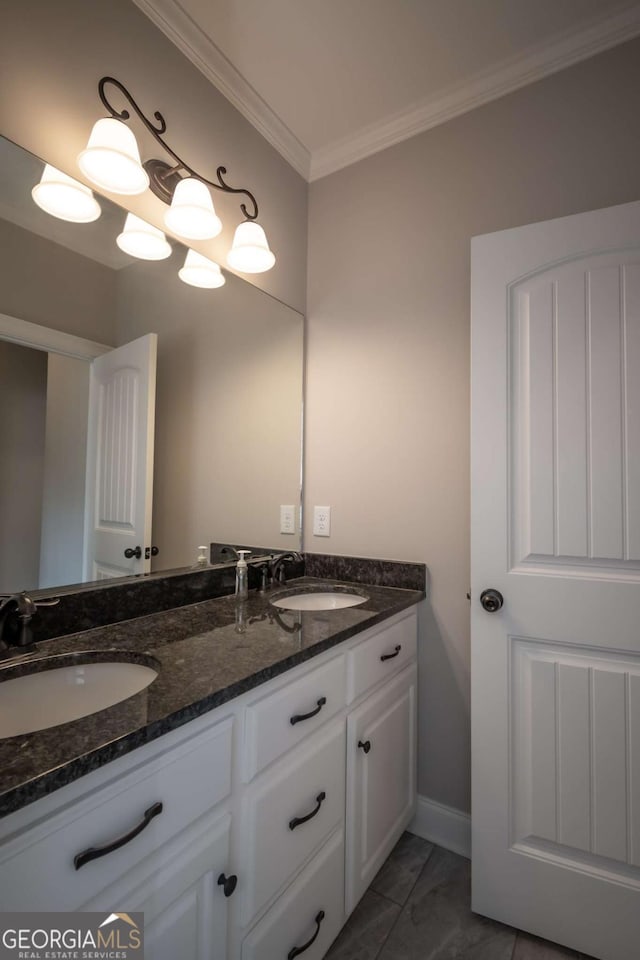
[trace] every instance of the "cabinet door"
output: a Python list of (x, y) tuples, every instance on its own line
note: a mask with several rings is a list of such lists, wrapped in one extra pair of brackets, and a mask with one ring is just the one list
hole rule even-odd
[(347, 914), (352, 911), (414, 814), (416, 799), (416, 666), (412, 665), (361, 704), (347, 719), (348, 754), (346, 901)]
[(231, 816), (226, 814), (216, 818), (206, 817), (199, 822), (196, 828), (185, 831), (163, 850), (140, 865), (125, 881), (103, 892), (89, 904), (84, 905), (83, 910), (143, 911), (145, 920), (145, 959), (151, 960), (226, 960), (228, 901), (218, 880), (222, 873), (229, 874), (228, 852)]

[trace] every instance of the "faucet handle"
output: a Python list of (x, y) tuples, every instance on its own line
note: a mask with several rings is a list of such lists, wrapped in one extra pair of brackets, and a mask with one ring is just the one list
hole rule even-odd
[(51, 607), (59, 605), (61, 601), (61, 597), (55, 597), (49, 598), (35, 600), (34, 604), (36, 608), (45, 607)]
[(37, 608), (57, 606), (60, 602), (60, 597), (36, 599), (32, 598), (25, 590), (14, 596), (18, 615), (22, 619), (30, 620), (35, 615)]
[(0, 604), (0, 608), (4, 606), (5, 602), (13, 599), (21, 613), (28, 613), (32, 616), (36, 608), (57, 606), (61, 601), (60, 597), (43, 598), (34, 600), (25, 590), (18, 593), (10, 594), (0, 593), (0, 601), (5, 601)]

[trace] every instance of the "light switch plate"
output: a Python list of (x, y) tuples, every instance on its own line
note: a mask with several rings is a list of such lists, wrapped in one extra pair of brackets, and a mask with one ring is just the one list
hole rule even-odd
[(280, 505), (280, 534), (295, 534), (295, 505)]
[(330, 537), (331, 515), (331, 506), (314, 506), (313, 535), (326, 537)]

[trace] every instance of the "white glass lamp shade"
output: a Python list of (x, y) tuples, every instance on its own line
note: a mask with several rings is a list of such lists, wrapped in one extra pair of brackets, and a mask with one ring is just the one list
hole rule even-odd
[(222, 229), (222, 224), (215, 212), (210, 192), (204, 183), (196, 178), (188, 177), (179, 181), (175, 189), (170, 208), (166, 211), (164, 220), (167, 228), (177, 235), (186, 239), (210, 239), (218, 235)]
[(48, 214), (63, 220), (78, 223), (86, 223), (94, 221), (100, 216), (101, 209), (91, 190), (87, 187), (46, 163), (40, 182), (33, 187), (32, 196), (35, 203)]
[(137, 258), (147, 260), (160, 260), (165, 259), (171, 255), (172, 249), (163, 232), (157, 228), (147, 223), (130, 212), (126, 218), (123, 232), (116, 239), (118, 247), (128, 254)]
[(179, 276), (182, 281), (193, 286), (204, 288), (216, 288), (224, 285), (225, 279), (218, 264), (210, 260), (193, 250), (188, 250), (184, 265), (179, 271)]
[(113, 193), (131, 195), (142, 193), (149, 185), (149, 178), (141, 163), (138, 147), (134, 134), (125, 123), (114, 118), (102, 118), (94, 124), (86, 149), (78, 155), (78, 165), (86, 177), (98, 186)]
[(260, 273), (271, 269), (275, 262), (275, 256), (269, 248), (264, 230), (256, 221), (243, 221), (236, 229), (232, 247), (227, 256), (227, 263), (233, 268), (245, 273)]

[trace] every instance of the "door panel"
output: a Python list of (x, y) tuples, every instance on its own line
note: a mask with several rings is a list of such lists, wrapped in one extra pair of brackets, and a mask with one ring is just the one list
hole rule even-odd
[[(637, 835), (639, 804), (636, 745), (640, 742), (640, 659), (598, 653), (588, 648), (570, 648), (550, 645), (528, 638), (511, 638), (511, 698), (513, 703), (511, 764), (512, 776), (511, 844), (525, 843), (542, 857), (559, 855), (572, 860), (577, 869), (593, 870), (593, 856), (619, 861), (619, 865), (640, 866), (634, 833)], [(617, 870), (617, 864), (609, 863), (608, 870)], [(626, 868), (621, 870), (622, 879), (628, 875)]]
[[(476, 238), (472, 245), (472, 909), (603, 960), (626, 960), (635, 955), (640, 934), (640, 550), (640, 203), (636, 203)], [(488, 614), (478, 600), (488, 586), (504, 594), (504, 607)]]
[[(87, 475), (87, 509), (85, 555), (85, 579), (99, 580), (150, 571), (150, 558), (145, 556), (145, 547), (151, 547), (151, 531), (157, 335), (149, 334), (144, 337), (104, 354), (92, 362), (90, 378), (89, 429)], [(141, 547), (141, 557), (126, 558), (123, 551)]]
[(636, 578), (640, 573), (640, 436), (636, 425), (640, 409), (638, 374), (640, 367), (640, 262), (635, 254), (612, 265), (610, 254), (555, 267), (515, 285), (511, 291), (509, 326), (510, 359), (511, 533), (511, 564), (514, 569), (535, 564), (547, 574), (575, 572), (582, 577), (585, 566), (597, 573), (623, 569)]
[(134, 532), (134, 495), (137, 465), (136, 458), (135, 426), (140, 402), (140, 375), (136, 369), (124, 368), (116, 371), (111, 379), (100, 384), (99, 448), (100, 454), (98, 481), (98, 522), (103, 529), (120, 529)]

